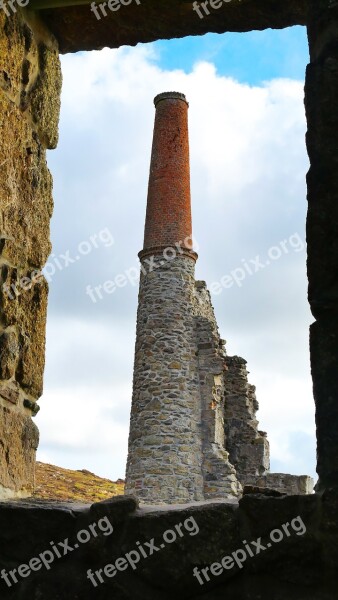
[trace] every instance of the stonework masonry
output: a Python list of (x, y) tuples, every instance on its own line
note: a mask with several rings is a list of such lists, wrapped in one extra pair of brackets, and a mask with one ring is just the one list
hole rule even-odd
[[(211, 314), (212, 308), (198, 299), (202, 292), (195, 285), (195, 264), (197, 256), (191, 248), (191, 210), (188, 123), (187, 114), (188, 104), (184, 95), (176, 92), (161, 94), (155, 98), (156, 114), (149, 182), (144, 247), (140, 254), (141, 266), (132, 405), (126, 480), (126, 493), (133, 494), (146, 503), (184, 503), (216, 497), (237, 497), (239, 486), (233, 466), (229, 462), (225, 448), (222, 416), (223, 382), (222, 375), (223, 363), (218, 351), (213, 349), (214, 335), (213, 326), (204, 316), (205, 311)], [(211, 342), (211, 352), (203, 347)], [(151, 256), (152, 269), (146, 268)]]
[[(181, 38), (192, 35), (196, 36), (212, 32), (220, 34), (284, 28), (297, 25), (306, 26), (309, 44), (310, 59), (306, 74), (305, 101), (307, 124), (306, 142), (311, 167), (307, 176), (308, 202), (307, 234), (309, 301), (314, 319), (310, 333), (310, 350), (314, 397), (316, 406), (318, 492), (338, 484), (338, 381), (337, 377), (338, 365), (337, 265), (338, 257), (337, 232), (338, 217), (337, 208), (337, 149), (336, 136), (338, 117), (336, 97), (338, 88), (337, 68), (338, 54), (337, 46), (338, 4), (330, 0), (264, 0), (247, 0), (243, 3), (229, 2), (220, 10), (211, 11), (207, 19), (192, 18), (191, 6), (184, 0), (173, 0), (169, 3), (160, 3), (156, 0), (148, 0), (140, 6), (131, 5), (122, 19), (111, 12), (98, 26), (87, 6), (65, 0), (30, 0), (29, 20), (36, 26), (34, 32), (35, 39), (46, 40), (46, 25), (56, 37), (61, 53), (117, 47), (162, 39)], [(0, 57), (5, 57), (5, 74), (12, 68), (22, 54), (22, 44), (15, 25), (10, 39), (12, 43)], [(57, 94), (50, 94), (50, 124), (58, 113), (53, 108), (58, 101)], [(8, 40), (11, 26), (8, 22), (4, 39)], [(59, 75), (55, 70), (54, 85), (58, 85)], [(17, 16), (12, 15), (13, 25), (18, 23)]]
[[(48, 284), (40, 274), (30, 285), (34, 271), (39, 272), (44, 265), (51, 250), (49, 239), (49, 224), (53, 209), (52, 180), (46, 164), (46, 149), (57, 145), (61, 82), (61, 74), (56, 40), (37, 19), (27, 21), (19, 12), (8, 17), (0, 10), (0, 288), (0, 498), (31, 496), (34, 484), (35, 455), (39, 437), (37, 428), (31, 419), (38, 409), (36, 402), (42, 393), (43, 381)], [(15, 283), (21, 295), (14, 293), (13, 289), (5, 290)], [(18, 284), (24, 276), (30, 279), (24, 281), (24, 288)]]
[(266, 474), (270, 468), (269, 445), (266, 433), (258, 430), (258, 422), (256, 418), (256, 413), (259, 408), (255, 392), (255, 387), (248, 382), (248, 373), (246, 367), (246, 362), (242, 357), (234, 356), (225, 358), (226, 369), (226, 393), (225, 426), (226, 443), (230, 453), (230, 460), (236, 467), (237, 475), (242, 484), (254, 484), (257, 477)]
[[(195, 261), (188, 257), (178, 257), (171, 261), (159, 266), (153, 273), (142, 274), (140, 285), (134, 375), (134, 387), (129, 444), (130, 448), (127, 468), (126, 493), (132, 493), (147, 503), (165, 498), (168, 503), (184, 502), (203, 499), (202, 491), (203, 483), (201, 468), (202, 452), (200, 431), (201, 409), (197, 401), (199, 387), (193, 319), (190, 310), (194, 286), (194, 273)], [(163, 261), (158, 255), (155, 259), (157, 265)]]
[[(227, 475), (232, 468), (233, 477), (237, 482), (237, 494), (240, 495), (245, 486), (257, 487), (263, 490), (271, 489), (284, 494), (312, 494), (314, 482), (311, 477), (305, 475), (301, 476), (279, 473), (270, 473), (270, 457), (269, 444), (266, 433), (259, 430), (256, 416), (259, 406), (256, 397), (256, 388), (248, 382), (248, 374), (245, 359), (237, 356), (227, 356), (225, 342), (220, 336), (209, 292), (204, 281), (195, 282), (194, 313), (197, 338), (201, 387), (200, 393), (204, 410), (202, 414), (202, 432), (210, 444), (204, 446), (203, 454), (204, 464), (208, 463), (209, 469), (204, 471), (204, 499), (227, 497), (228, 489), (224, 497), (224, 464), (217, 464), (215, 454), (221, 452), (228, 462)], [(206, 461), (206, 455), (210, 456), (211, 447), (213, 451), (213, 458)], [(210, 462), (215, 468), (210, 468)]]
[(196, 281), (192, 310), (194, 317), (194, 326), (197, 349), (197, 358), (200, 388), (199, 390), (201, 407), (201, 429), (203, 453), (202, 461), (203, 481), (203, 491), (204, 499), (237, 497), (243, 489), (238, 480), (234, 466), (229, 462), (229, 455), (225, 447), (224, 414), (225, 393), (226, 383), (224, 376), (226, 367), (224, 362), (225, 352), (219, 333), (209, 293), (204, 282)]
[[(49, 548), (50, 540), (65, 539), (107, 514), (116, 527), (113, 537), (93, 539), (67, 562), (57, 560), (50, 571), (41, 570), (9, 589), (2, 579), (0, 595), (4, 600), (71, 599), (115, 598), (147, 600), (189, 599), (193, 598), (251, 600), (332, 600), (337, 594), (338, 531), (337, 522), (338, 500), (338, 289), (337, 274), (338, 184), (337, 107), (338, 85), (338, 3), (330, 0), (250, 0), (227, 3), (204, 20), (192, 18), (191, 6), (183, 0), (160, 3), (156, 0), (148, 0), (121, 18), (112, 13), (98, 26), (87, 7), (59, 1), (30, 0), (30, 10), (7, 17), (0, 10), (0, 242), (2, 279), (8, 282), (43, 264), (49, 251), (48, 221), (52, 210), (51, 181), (45, 162), (45, 149), (56, 144), (61, 79), (56, 46), (65, 53), (214, 32), (239, 32), (306, 25), (311, 58), (306, 72), (305, 103), (308, 130), (306, 141), (311, 166), (307, 178), (309, 208), (307, 226), (309, 301), (314, 319), (310, 333), (311, 368), (316, 409), (318, 482), (315, 494), (295, 495), (308, 493), (308, 478), (266, 473), (267, 448), (265, 436), (256, 427), (254, 391), (248, 382), (244, 359), (225, 356), (222, 384), (219, 347), (204, 283), (188, 284), (193, 293), (190, 309), (195, 318), (195, 342), (200, 390), (201, 438), (200, 447), (205, 453), (209, 440), (217, 454), (223, 444), (219, 418), (224, 404), (224, 446), (239, 481), (244, 483), (243, 495), (238, 504), (217, 501), (196, 506), (138, 509), (135, 500), (127, 497), (89, 506), (33, 501), (2, 502), (0, 508), (1, 563), (8, 571), (36, 556), (36, 549)], [(42, 280), (11, 304), (1, 297), (0, 406), (0, 497), (27, 495), (32, 488), (38, 432), (31, 419), (42, 387), (46, 286)], [(135, 572), (130, 570), (110, 579), (98, 590), (91, 589), (84, 575), (84, 565), (102, 569), (103, 565), (135, 545), (135, 540), (160, 539), (164, 530), (193, 515), (200, 528), (199, 536), (179, 539), (149, 561), (140, 562)], [(306, 535), (289, 537), (246, 563), (245, 568), (228, 570), (201, 588), (191, 574), (194, 566), (210, 565), (251, 539), (264, 538), (283, 523), (289, 523), (299, 514), (306, 525)], [(286, 496), (248, 491), (246, 465), (258, 473), (256, 483), (260, 487), (279, 487)], [(201, 476), (193, 481), (203, 484), (202, 494), (209, 494), (214, 466), (202, 457)], [(202, 388), (211, 390), (209, 405), (205, 404)], [(246, 448), (256, 450), (249, 460)], [(43, 21), (57, 37), (56, 43)], [(216, 368), (209, 372), (208, 359)], [(197, 297), (205, 300), (196, 308)], [(241, 452), (234, 452), (242, 440)]]
[(191, 248), (192, 237), (187, 102), (184, 95), (176, 92), (162, 93), (154, 99), (156, 110), (143, 249), (140, 253), (141, 267), (137, 321), (133, 391), (126, 479), (126, 494), (133, 494), (146, 504), (179, 503), (223, 498), (236, 500), (241, 494), (245, 485), (271, 488), (282, 493), (311, 493), (313, 486), (312, 478), (270, 473), (269, 444), (265, 433), (258, 430), (256, 415), (258, 408), (254, 386), (248, 383), (246, 361), (239, 357), (227, 357), (224, 341), (220, 337), (210, 295), (205, 282), (195, 280), (195, 264), (197, 256)]

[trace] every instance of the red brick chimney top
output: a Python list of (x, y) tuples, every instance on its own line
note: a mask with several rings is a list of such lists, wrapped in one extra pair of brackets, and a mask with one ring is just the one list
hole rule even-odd
[[(188, 103), (184, 94), (177, 92), (165, 92), (156, 96), (154, 102), (156, 110), (149, 180), (144, 240), (144, 247), (140, 254), (141, 259), (145, 254), (160, 253), (166, 248), (173, 247), (177, 244), (189, 251), (192, 245), (191, 237), (192, 233), (189, 151), (188, 126)], [(191, 251), (192, 257), (196, 259), (197, 255)]]
[(157, 95), (154, 99), (154, 104), (157, 108), (157, 104), (162, 100), (171, 99), (184, 101), (187, 105), (189, 108), (189, 103), (187, 102), (186, 97), (183, 93), (177, 92), (165, 92)]

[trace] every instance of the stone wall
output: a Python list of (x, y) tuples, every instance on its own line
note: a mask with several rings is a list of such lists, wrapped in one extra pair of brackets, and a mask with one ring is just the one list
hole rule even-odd
[(262, 489), (272, 489), (285, 494), (298, 495), (313, 494), (314, 482), (312, 478), (306, 475), (301, 476), (279, 473), (266, 473), (266, 474), (255, 479), (255, 485)]
[(239, 496), (245, 486), (252, 486), (264, 489), (270, 489), (285, 494), (312, 494), (314, 484), (313, 479), (305, 475), (299, 476), (280, 473), (270, 473), (270, 459), (269, 444), (266, 433), (258, 429), (259, 424), (256, 416), (259, 406), (256, 397), (256, 387), (249, 383), (246, 359), (236, 356), (227, 356), (225, 348), (225, 341), (220, 338), (210, 294), (204, 281), (196, 281), (193, 309), (196, 330), (202, 413), (202, 424), (204, 492), (205, 499), (218, 498), (230, 498), (231, 494)]
[[(337, 527), (338, 439), (338, 392), (337, 233), (338, 211), (337, 195), (338, 151), (337, 142), (338, 48), (337, 44), (338, 4), (328, 0), (289, 0), (276, 2), (249, 0), (244, 3), (226, 3), (222, 19), (218, 11), (208, 19), (192, 21), (190, 7), (182, 0), (183, 20), (177, 2), (166, 3), (165, 9), (153, 0), (151, 9), (123, 21), (123, 37), (114, 17), (103, 22), (104, 32), (94, 22), (86, 7), (75, 7), (58, 11), (47, 11), (47, 19), (57, 33), (64, 51), (99, 48), (105, 45), (133, 44), (151, 39), (188, 35), (210, 31), (240, 31), (307, 23), (311, 57), (306, 83), (306, 108), (309, 129), (307, 139), (311, 167), (308, 177), (309, 216), (307, 225), (309, 290), (309, 299), (316, 322), (311, 329), (311, 358), (315, 400), (318, 443), (319, 494), (278, 498), (244, 496), (237, 507), (221, 504), (161, 512), (135, 511), (135, 503), (126, 498), (124, 504), (85, 506), (5, 503), (0, 508), (1, 564), (9, 570), (27, 563), (42, 550), (50, 547), (50, 540), (74, 539), (77, 532), (107, 514), (115, 526), (114, 537), (93, 539), (71, 555), (55, 562), (52, 570), (42, 569), (8, 589), (1, 579), (1, 598), (20, 600), (48, 598), (54, 600), (106, 598), (159, 600), (202, 597), (208, 600), (228, 599), (245, 600), (332, 600), (337, 594), (338, 531)], [(23, 168), (24, 156), (38, 166), (38, 155), (29, 152), (38, 148), (44, 165), (44, 144), (36, 120), (30, 121), (18, 93), (27, 80), (27, 63), (23, 60), (29, 47), (29, 32), (16, 17), (6, 21), (3, 12), (0, 16), (0, 78), (2, 113), (0, 124), (1, 233), (1, 249), (10, 244), (4, 226), (10, 222), (3, 217), (10, 213), (3, 190), (21, 174), (25, 195), (28, 173)], [(2, 494), (5, 486), (12, 494), (16, 450), (22, 475), (16, 492), (31, 483), (28, 466), (35, 441), (28, 412), (23, 406), (23, 383), (19, 383), (18, 365), (20, 349), (15, 340), (28, 326), (23, 314), (23, 304), (16, 302), (16, 309), (2, 308), (2, 342), (4, 348), (0, 389), (5, 396), (3, 400), (0, 435), (2, 442), (1, 469), (7, 463), (7, 471), (1, 471)], [(163, 532), (193, 514), (201, 530), (199, 537), (182, 538), (131, 570), (109, 579), (103, 586), (94, 591), (86, 576), (86, 568), (98, 569), (134, 548), (137, 540), (161, 539)], [(219, 575), (218, 565), (222, 557), (241, 548), (244, 540), (256, 540), (295, 518), (299, 514), (306, 525), (306, 535), (291, 536), (247, 561), (245, 568), (235, 567)], [(10, 192), (15, 207), (13, 221), (16, 237), (22, 223), (31, 216), (30, 204), (21, 207), (21, 199)], [(217, 572), (202, 588), (192, 573), (193, 567), (204, 568), (213, 563)], [(12, 257), (1, 265), (21, 274), (20, 259)], [(2, 136), (8, 117), (15, 135), (11, 144)], [(32, 266), (26, 261), (31, 243), (28, 227), (28, 235), (20, 238), (26, 242), (23, 267)], [(28, 130), (28, 146), (21, 136), (25, 121), (35, 126)], [(16, 151), (20, 159), (11, 177), (10, 164)], [(40, 239), (48, 239), (45, 230), (32, 244), (38, 248)], [(55, 82), (60, 81), (56, 68)], [(19, 243), (14, 254), (21, 252)], [(34, 180), (39, 176), (37, 167)]]
[(188, 256), (179, 256), (168, 262), (159, 255), (154, 257), (155, 268), (150, 272), (146, 260), (142, 261), (142, 271), (140, 283), (134, 368), (134, 379), (129, 441), (129, 450), (126, 477), (126, 493), (133, 493), (142, 501), (148, 503), (181, 503), (202, 499), (203, 482), (201, 468), (202, 459), (200, 426), (201, 417), (194, 323), (191, 311), (194, 283), (195, 259)]
[[(327, 490), (321, 495), (271, 497), (260, 494), (246, 495), (237, 503), (214, 502), (178, 507), (139, 507), (133, 498), (119, 497), (93, 505), (26, 501), (0, 503), (0, 563), (3, 570), (0, 580), (0, 600), (285, 600), (333, 600), (337, 598), (338, 529), (336, 521), (338, 499), (337, 490)], [(47, 553), (52, 539), (61, 557)], [(49, 569), (38, 560), (43, 552)], [(18, 579), (16, 584), (9, 574), (12, 570)], [(109, 536), (101, 531), (109, 532), (108, 524), (114, 529)], [(61, 545), (65, 539), (68, 547)]]
[(270, 473), (270, 457), (269, 444), (266, 433), (258, 429), (259, 423), (256, 418), (256, 413), (259, 407), (256, 397), (256, 388), (248, 382), (248, 373), (245, 360), (237, 356), (226, 356), (225, 361), (227, 369), (225, 373), (225, 409), (224, 413), (225, 427), (225, 446), (229, 453), (229, 458), (236, 470), (237, 477), (243, 487), (248, 486), (256, 486), (262, 489), (270, 489), (283, 494), (309, 494), (313, 492), (314, 482), (312, 478), (306, 475), (299, 476), (281, 473)]
[(247, 485), (270, 489), (287, 494), (307, 494), (313, 491), (313, 481), (310, 477), (284, 474), (270, 474), (269, 445), (265, 432), (259, 431), (256, 416), (258, 408), (254, 386), (249, 384), (245, 359), (226, 356), (225, 343), (220, 337), (210, 295), (205, 282), (194, 280), (195, 258), (185, 254), (170, 260), (163, 260), (162, 255), (152, 256), (151, 261), (141, 258), (141, 274), (137, 320), (133, 391), (126, 479), (126, 494), (133, 494), (142, 502), (148, 504), (169, 504), (214, 499), (237, 499), (242, 493), (242, 488)]
[(338, 22), (338, 3), (325, 0), (312, 0), (308, 23), (308, 33), (311, 63), (307, 66), (305, 92), (305, 104), (308, 127), (306, 141), (311, 166), (307, 177), (308, 187), (308, 205), (307, 228), (309, 300), (315, 322), (311, 325), (310, 334), (311, 365), (316, 413), (317, 439), (317, 471), (319, 476), (318, 491), (338, 484), (338, 298), (338, 145), (337, 141), (338, 119), (337, 99), (338, 95), (338, 46), (337, 42)]
[(58, 137), (57, 130), (60, 106), (61, 74), (56, 41), (38, 20), (26, 21), (19, 12), (8, 17), (0, 10), (0, 244), (0, 459), (0, 497), (26, 496), (31, 493), (34, 483), (35, 452), (38, 444), (38, 431), (31, 418), (39, 410), (36, 402), (42, 393), (44, 364), (45, 336), (48, 285), (41, 273), (51, 249), (49, 238), (49, 224), (53, 209), (51, 176), (46, 165), (46, 149), (56, 147)]
[(235, 466), (238, 478), (243, 485), (255, 483), (256, 477), (268, 472), (270, 467), (269, 444), (266, 433), (258, 430), (258, 422), (256, 418), (256, 413), (259, 407), (255, 392), (255, 387), (248, 382), (248, 373), (246, 367), (246, 362), (243, 358), (236, 356), (226, 356), (225, 361), (227, 369), (225, 373), (225, 428), (226, 446), (229, 452), (230, 460)]
[[(114, 48), (126, 45), (151, 42), (160, 39), (169, 39), (201, 35), (211, 32), (220, 34), (230, 32), (242, 32), (269, 28), (276, 29), (306, 24), (310, 0), (248, 0), (244, 2), (209, 2), (209, 13), (202, 20), (193, 8), (192, 3), (185, 0), (175, 0), (165, 3), (154, 0), (129, 0), (123, 0), (128, 10), (111, 11), (107, 9), (107, 15), (98, 22), (90, 11), (87, 5), (81, 6), (79, 0), (74, 0), (73, 6), (64, 0), (54, 0), (54, 5), (61, 8), (42, 10), (43, 17), (60, 42), (61, 54), (86, 50), (99, 50), (104, 47)], [(42, 8), (47, 3), (43, 0), (30, 0), (30, 6), (37, 5)], [(50, 1), (46, 5), (53, 6)]]
[(237, 477), (235, 469), (229, 460), (229, 454), (225, 448), (224, 441), (224, 396), (225, 392), (224, 373), (225, 368), (223, 342), (220, 337), (209, 292), (204, 281), (196, 281), (195, 288), (193, 311), (196, 334), (199, 380), (200, 384), (201, 424), (203, 455), (203, 466), (204, 489), (203, 493), (204, 499), (238, 497), (242, 489)]

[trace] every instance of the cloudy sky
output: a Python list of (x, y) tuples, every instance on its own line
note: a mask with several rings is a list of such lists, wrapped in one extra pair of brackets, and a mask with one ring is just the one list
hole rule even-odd
[(283, 31), (207, 36), (90, 53), (80, 53), (62, 58), (64, 79), (59, 147), (48, 156), (54, 179), (55, 212), (52, 221), (53, 250), (46, 272), (50, 281), (45, 388), (37, 421), (42, 436), (37, 459), (68, 468), (87, 469), (107, 478), (125, 477), (138, 287), (133, 279), (110, 295), (103, 292), (93, 298), (86, 292), (138, 267), (137, 253), (142, 247), (148, 176), (154, 115), (153, 98), (159, 92), (174, 90), (185, 93), (189, 101), (192, 196), (194, 234), (200, 248), (196, 277), (208, 281), (222, 337), (226, 339), (228, 353), (242, 355), (248, 362), (251, 383), (257, 385), (260, 427), (270, 435), (272, 471), (315, 475), (315, 430), (307, 335), (311, 317), (306, 298), (306, 266), (305, 237), (306, 196), (305, 177), (308, 166), (304, 137), (306, 129), (303, 102), (304, 71), (308, 60), (306, 33), (302, 27)]

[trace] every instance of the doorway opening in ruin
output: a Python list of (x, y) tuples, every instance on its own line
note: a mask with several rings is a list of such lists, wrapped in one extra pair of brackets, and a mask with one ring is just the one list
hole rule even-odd
[[(114, 50), (68, 55), (63, 58), (64, 85), (59, 148), (48, 155), (54, 180), (55, 213), (52, 222), (53, 253), (48, 262), (50, 289), (45, 390), (37, 423), (42, 437), (37, 459), (70, 468), (85, 468), (111, 479), (123, 478), (127, 451), (138, 283), (137, 251), (141, 250), (153, 121), (152, 99), (158, 92), (172, 88), (185, 93), (190, 103), (190, 143), (194, 233), (200, 250), (197, 270), (207, 281), (223, 337), (228, 341), (228, 353), (246, 357), (251, 383), (256, 384), (261, 428), (268, 431), (272, 449), (272, 470), (314, 475), (315, 426), (308, 346), (308, 326), (312, 319), (306, 300), (305, 239), (306, 190), (305, 179), (308, 163), (304, 138), (306, 126), (303, 104), (304, 72), (308, 60), (305, 30), (294, 29), (192, 38), (184, 60), (183, 49), (189, 38)], [(269, 59), (275, 51), (278, 56), (275, 66)], [(246, 52), (242, 49), (245, 39), (249, 40)], [(115, 290), (107, 282), (114, 280)], [(301, 444), (303, 456), (297, 451)]]

